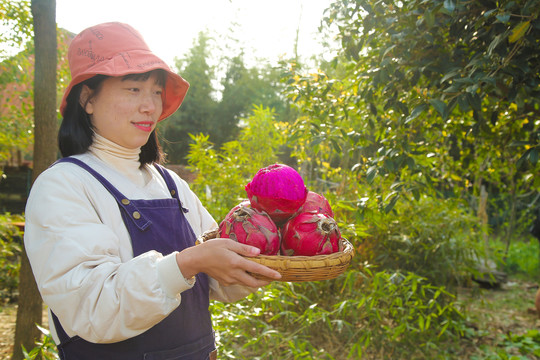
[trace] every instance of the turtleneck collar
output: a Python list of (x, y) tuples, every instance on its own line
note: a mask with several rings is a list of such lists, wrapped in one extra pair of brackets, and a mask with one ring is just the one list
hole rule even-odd
[(113, 168), (127, 177), (136, 184), (140, 186), (144, 186), (150, 176), (140, 167), (139, 155), (141, 151), (141, 148), (132, 149), (126, 148), (119, 145), (94, 132), (93, 142), (89, 149), (89, 152)]

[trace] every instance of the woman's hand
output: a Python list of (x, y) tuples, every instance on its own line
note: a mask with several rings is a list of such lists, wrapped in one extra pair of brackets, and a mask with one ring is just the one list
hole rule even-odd
[(236, 284), (253, 287), (261, 287), (269, 284), (269, 281), (259, 280), (247, 273), (249, 272), (262, 275), (277, 280), (282, 277), (278, 272), (265, 266), (244, 258), (243, 256), (257, 256), (261, 251), (257, 248), (249, 245), (241, 244), (230, 239), (217, 238), (206, 241), (199, 245), (185, 249), (176, 255), (176, 261), (184, 277), (189, 278), (200, 272), (205, 273), (218, 281), (222, 285), (227, 286)]

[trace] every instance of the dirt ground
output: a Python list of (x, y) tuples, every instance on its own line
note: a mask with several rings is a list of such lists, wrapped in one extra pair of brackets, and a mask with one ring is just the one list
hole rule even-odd
[[(17, 308), (16, 304), (5, 304), (2, 306), (0, 306), (0, 360), (9, 360), (11, 357), (13, 349), (13, 345), (15, 330), (16, 317), (17, 313)], [(48, 310), (44, 309), (43, 316), (43, 321), (44, 327), (48, 327), (48, 316), (47, 311)]]
[[(534, 299), (538, 287), (537, 283), (517, 281), (509, 281), (499, 289), (487, 290), (475, 286), (459, 290), (459, 301), (467, 311), (470, 317), (470, 326), (478, 330), (479, 335), (467, 344), (473, 347), (464, 351), (472, 355), (480, 345), (491, 346), (497, 346), (497, 340), (498, 336), (510, 333), (515, 334), (523, 334), (530, 329), (540, 329), (540, 319), (534, 307)], [(16, 317), (16, 304), (7, 304), (0, 308), (0, 360), (9, 360), (12, 352)], [(45, 309), (43, 324), (47, 325), (47, 314)]]
[[(540, 284), (515, 280), (510, 280), (499, 289), (483, 289), (476, 287), (460, 289), (458, 297), (469, 317), (468, 325), (476, 331), (476, 335), (466, 343), (468, 348), (465, 353), (475, 355), (474, 359), (482, 359), (477, 355), (480, 347), (495, 349), (500, 349), (500, 337), (510, 334), (521, 335), (532, 329), (540, 330), (540, 314), (536, 312), (534, 301)], [(516, 349), (515, 353), (508, 353), (508, 355), (520, 356)], [(531, 357), (535, 360), (540, 358)]]

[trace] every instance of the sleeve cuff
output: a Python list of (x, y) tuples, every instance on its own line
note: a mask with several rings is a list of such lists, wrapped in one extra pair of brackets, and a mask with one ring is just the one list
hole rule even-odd
[(195, 283), (195, 277), (189, 279), (185, 279), (178, 266), (176, 260), (176, 251), (164, 257), (157, 264), (158, 278), (165, 292), (169, 297), (176, 298), (180, 293), (193, 287)]

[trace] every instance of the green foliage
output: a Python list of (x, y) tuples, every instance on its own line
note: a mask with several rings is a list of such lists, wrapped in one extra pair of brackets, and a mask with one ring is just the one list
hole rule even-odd
[[(0, 26), (8, 27), (10, 31), (0, 31), (0, 92), (2, 96), (0, 100), (0, 161), (4, 162), (12, 158), (32, 156), (31, 151), (34, 138), (34, 109), (33, 102), (34, 90), (33, 86), (34, 64), (33, 21), (30, 9), (30, 1), (21, 0), (13, 1), (0, 0)], [(61, 29), (58, 33), (58, 56), (57, 83), (58, 99), (62, 99), (62, 93), (65, 88), (70, 77), (67, 61), (67, 45), (71, 35)], [(9, 53), (4, 54), (3, 50), (10, 48)]]
[(254, 106), (273, 108), (277, 117), (286, 118), (288, 107), (279, 94), (280, 87), (278, 70), (267, 67), (259, 69), (255, 67), (246, 68), (242, 54), (229, 58), (220, 59), (220, 66), (224, 68), (225, 73), (221, 81), (221, 86), (217, 86), (218, 67), (211, 65), (215, 57), (216, 50), (208, 33), (200, 33), (197, 41), (187, 56), (181, 59), (177, 59), (177, 67), (179, 72), (190, 84), (190, 89), (180, 109), (161, 125), (164, 142), (164, 147), (170, 162), (175, 163), (185, 163), (189, 147), (192, 142), (192, 135), (201, 133), (209, 136), (209, 140), (218, 147), (222, 146), (225, 142), (235, 140), (243, 125), (241, 120), (246, 117)]
[(12, 222), (21, 220), (21, 216), (12, 216), (9, 214), (0, 215), (0, 302), (14, 300), (18, 286), (22, 240), (22, 234)]
[[(528, 239), (522, 240), (515, 240), (511, 242), (505, 259), (501, 261), (501, 268), (510, 275), (522, 276), (532, 280), (536, 280), (540, 274), (540, 242), (530, 236)], [(492, 246), (494, 251), (502, 255), (506, 253), (506, 244), (499, 240), (492, 240)]]
[(275, 111), (275, 115), (278, 119), (282, 119), (286, 117), (287, 106), (279, 94), (280, 87), (278, 70), (269, 67), (260, 69), (256, 68), (246, 68), (243, 58), (240, 54), (228, 60), (228, 68), (225, 76), (222, 81), (222, 86), (221, 99), (217, 107), (216, 111), (219, 115), (216, 119), (211, 130), (211, 137), (219, 147), (224, 141), (228, 141), (236, 137), (242, 126), (239, 120), (247, 116), (254, 105), (271, 108)]
[(261, 292), (253, 294), (246, 300), (232, 304), (213, 303), (211, 307), (220, 349), (226, 349), (219, 354), (225, 358), (250, 359), (314, 359), (401, 358), (415, 356), (419, 358), (436, 358), (441, 354), (448, 354), (457, 349), (455, 341), (463, 331), (462, 317), (454, 303), (453, 296), (440, 287), (431, 286), (422, 278), (412, 274), (377, 272), (365, 268), (361, 271), (353, 270), (335, 280), (311, 283), (273, 283)]
[(180, 73), (190, 84), (190, 88), (187, 95), (182, 104), (180, 110), (173, 115), (160, 125), (160, 130), (165, 140), (163, 144), (164, 149), (167, 154), (168, 161), (176, 164), (184, 163), (184, 157), (188, 151), (190, 134), (196, 134), (200, 132), (208, 133), (211, 127), (213, 112), (217, 104), (212, 95), (213, 89), (211, 84), (214, 77), (214, 73), (208, 62), (210, 50), (210, 38), (208, 34), (201, 32), (196, 42), (188, 55), (182, 60), (177, 60), (177, 67)]
[(475, 261), (480, 254), (484, 255), (481, 250), (481, 230), (475, 217), (469, 215), (460, 202), (450, 199), (438, 199), (423, 197), (417, 202), (404, 202), (397, 204), (393, 212), (386, 214), (381, 214), (377, 221), (377, 226), (372, 229), (371, 235), (364, 240), (362, 247), (370, 261), (385, 269), (400, 270), (414, 273), (425, 278), (431, 283), (450, 288), (463, 284), (464, 278), (468, 279), (475, 268)]
[(336, 1), (327, 12), (326, 26), (337, 30), (342, 50), (337, 58), (321, 67), (324, 71), (308, 75), (299, 75), (293, 67), (287, 80), (289, 96), (306, 116), (296, 123), (296, 132), (307, 144), (296, 144), (297, 153), (318, 166), (325, 161), (332, 165), (353, 169), (370, 183), (382, 181), (397, 187), (384, 195), (385, 210), (389, 211), (398, 200), (436, 191), (448, 196), (477, 195), (482, 184), (487, 181), (504, 191), (517, 195), (538, 189), (540, 165), (537, 160), (540, 122), (536, 121), (540, 107), (538, 94), (539, 72), (536, 49), (540, 32), (538, 15), (539, 1), (516, 2), (402, 1), (358, 1)]
[(35, 347), (28, 352), (23, 345), (23, 355), (25, 360), (32, 360), (36, 359), (43, 360), (55, 360), (59, 358), (56, 346), (52, 337), (49, 330), (40, 326), (37, 326), (43, 335), (41, 341), (37, 341)]
[(19, 0), (15, 1), (11, 0), (0, 0), (0, 27), (3, 29), (0, 32), (0, 42), (3, 46), (0, 46), (0, 61), (11, 55), (7, 49), (18, 49), (31, 40), (33, 33), (33, 24), (30, 6), (30, 1), (24, 0)]
[(201, 200), (205, 206), (216, 219), (222, 219), (231, 208), (247, 197), (244, 188), (258, 170), (273, 163), (277, 162), (279, 149), (284, 143), (284, 138), (282, 134), (282, 124), (275, 122), (273, 111), (267, 108), (255, 107), (252, 114), (243, 120), (245, 124), (236, 140), (224, 143), (218, 152), (209, 140), (209, 136), (200, 134), (192, 137), (194, 143), (190, 145), (190, 151), (187, 158), (191, 169), (197, 172), (197, 177), (192, 187), (197, 194), (201, 194)]
[(33, 47), (21, 52), (16, 55), (5, 60), (0, 63), (0, 91), (4, 97), (0, 101), (0, 161), (4, 161), (10, 158), (14, 149), (26, 150), (33, 141), (33, 70), (33, 62), (30, 56), (33, 51)]
[[(532, 355), (536, 357), (540, 357), (540, 331), (536, 329), (527, 331), (524, 335), (519, 335), (510, 333), (506, 335), (506, 339), (503, 345), (507, 350), (511, 348), (517, 349), (521, 355)], [(525, 359), (529, 357), (518, 357), (518, 359), (521, 358)]]
[(540, 331), (534, 329), (526, 332), (525, 334), (519, 335), (511, 333), (506, 334), (502, 337), (499, 348), (495, 349), (490, 349), (483, 346), (481, 348), (482, 356), (471, 356), (471, 360), (527, 360), (540, 358)]

